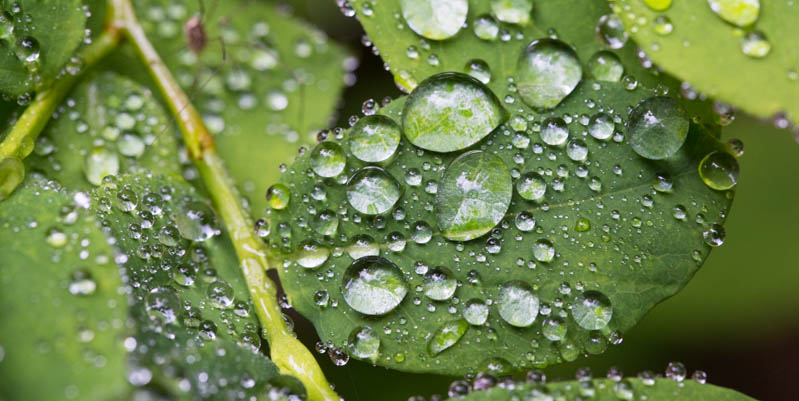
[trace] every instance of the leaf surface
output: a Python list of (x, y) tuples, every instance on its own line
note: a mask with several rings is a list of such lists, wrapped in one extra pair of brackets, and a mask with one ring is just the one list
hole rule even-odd
[(127, 332), (127, 301), (124, 293), (117, 291), (122, 285), (112, 250), (91, 214), (80, 206), (86, 194), (76, 196), (47, 181), (30, 177), (13, 195), (0, 204), (0, 306), (4, 312), (0, 316), (0, 376), (0, 398), (10, 400), (55, 400), (76, 399), (98, 401), (123, 398), (128, 391), (125, 370), (124, 338)]
[(82, 8), (82, 0), (21, 0), (3, 2), (0, 11), (0, 32), (7, 32), (11, 28), (8, 34), (0, 33), (0, 93), (15, 97), (46, 87), (62, 70), (85, 37), (86, 12)]
[(523, 399), (548, 400), (556, 399), (567, 400), (580, 400), (587, 396), (599, 401), (613, 401), (639, 399), (644, 398), (651, 401), (669, 401), (677, 399), (684, 401), (704, 400), (723, 401), (748, 401), (753, 399), (736, 391), (708, 384), (702, 384), (689, 380), (679, 382), (669, 379), (654, 379), (652, 383), (646, 385), (641, 379), (629, 378), (616, 383), (608, 379), (597, 379), (580, 382), (576, 381), (555, 382), (544, 385), (525, 383), (517, 384), (510, 388), (495, 388), (484, 391), (474, 391), (465, 397), (453, 398), (468, 401), (507, 401)]
[[(799, 50), (793, 41), (799, 4), (789, 1), (755, 1), (746, 4), (759, 4), (757, 12), (749, 13), (754, 17), (742, 20), (729, 19), (743, 23), (751, 21), (743, 27), (727, 21), (712, 11), (709, 1), (674, 2), (667, 10), (656, 11), (646, 6), (644, 2), (635, 0), (618, 0), (611, 3), (633, 38), (656, 64), (668, 72), (690, 83), (696, 90), (740, 108), (757, 116), (768, 118), (784, 112), (794, 124), (799, 123), (799, 99), (796, 95), (799, 91)], [(752, 54), (767, 53), (760, 56), (746, 55), (745, 50)], [(764, 41), (754, 40), (758, 35), (764, 37)]]
[[(248, 198), (256, 217), (265, 214), (264, 194), (268, 186), (277, 181), (279, 174), (279, 164), (292, 161), (299, 145), (312, 143), (318, 130), (329, 127), (345, 77), (358, 63), (343, 49), (329, 40), (325, 34), (292, 16), (288, 9), (257, 1), (220, 1), (206, 7), (204, 15), (199, 13), (199, 2), (192, 0), (175, 1), (147, 0), (134, 3), (140, 22), (167, 65), (199, 109), (231, 174), (236, 180), (242, 193)], [(187, 27), (202, 25), (207, 43), (198, 52), (192, 51), (185, 33)]]

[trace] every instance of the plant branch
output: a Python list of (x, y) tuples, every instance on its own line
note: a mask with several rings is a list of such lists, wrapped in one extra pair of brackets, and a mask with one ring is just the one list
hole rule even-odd
[(277, 285), (265, 275), (269, 266), (263, 242), (254, 235), (252, 222), (244, 211), (241, 197), (235, 188), (222, 160), (215, 151), (214, 142), (199, 114), (149, 41), (137, 19), (129, 0), (110, 0), (114, 10), (115, 22), (130, 41), (146, 66), (172, 112), (176, 117), (186, 145), (223, 220), (232, 240), (259, 319), (264, 328), (270, 347), (272, 360), (282, 372), (297, 377), (305, 386), (311, 401), (339, 401), (338, 397), (330, 387), (313, 355), (294, 335), (285, 323), (277, 298)]

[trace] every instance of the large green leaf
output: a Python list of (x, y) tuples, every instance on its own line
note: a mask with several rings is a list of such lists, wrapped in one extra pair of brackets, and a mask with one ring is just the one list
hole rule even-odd
[(62, 68), (70, 62), (76, 67), (80, 65), (78, 60), (70, 60), (75, 50), (85, 38), (86, 13), (82, 8), (82, 0), (21, 0), (15, 1), (5, 0), (0, 3), (0, 73), (0, 93), (15, 97), (46, 87), (58, 74), (62, 73)]
[(34, 152), (25, 161), (27, 170), (38, 171), (72, 189), (90, 188), (101, 183), (103, 176), (139, 171), (156, 171), (163, 174), (180, 172), (177, 134), (169, 116), (155, 99), (150, 90), (126, 78), (110, 72), (100, 72), (91, 76), (74, 89), (60, 107), (37, 140)]
[[(207, 2), (204, 15), (198, 14), (200, 2), (193, 0), (174, 1), (160, 0), (135, 1), (137, 14), (151, 41), (200, 111), (213, 134), (219, 151), (243, 193), (250, 200), (255, 216), (264, 215), (266, 207), (264, 194), (268, 186), (277, 181), (279, 174), (279, 164), (292, 161), (299, 145), (312, 143), (319, 129), (328, 127), (347, 73), (354, 67), (355, 63), (341, 47), (329, 41), (325, 34), (293, 17), (286, 8), (278, 8), (266, 2), (244, 0)], [(198, 18), (206, 32), (207, 44), (196, 53), (189, 46), (183, 30)]]
[(599, 401), (614, 401), (640, 399), (645, 399), (651, 401), (671, 401), (676, 399), (683, 401), (702, 401), (706, 400), (721, 401), (753, 401), (750, 397), (732, 390), (690, 380), (680, 381), (662, 378), (658, 379), (651, 378), (647, 379), (629, 378), (618, 381), (607, 379), (595, 379), (591, 380), (555, 382), (546, 384), (528, 383), (516, 383), (510, 386), (502, 386), (482, 391), (474, 391), (464, 397), (455, 397), (450, 399), (459, 399), (467, 401), (494, 401), (533, 400), (553, 400), (574, 401), (581, 400), (586, 398)]
[[(696, 169), (706, 154), (725, 148), (699, 125), (692, 124), (687, 141), (674, 156), (660, 162), (639, 157), (619, 131), (613, 140), (599, 140), (589, 136), (584, 125), (597, 110), (614, 111), (620, 125), (628, 118), (626, 110), (654, 94), (642, 88), (630, 92), (619, 84), (602, 82), (599, 90), (582, 85), (552, 112), (537, 114), (530, 124), (513, 118), (475, 145), (462, 151), (443, 153), (424, 151), (402, 140), (393, 158), (381, 165), (399, 186), (399, 191), (375, 185), (360, 198), (348, 197), (347, 191), (362, 177), (364, 164), (350, 153), (352, 131), (340, 133), (297, 159), (281, 179), (291, 195), (287, 208), (281, 210), (279, 191), (273, 191), (270, 241), (278, 259), (283, 259), (281, 278), (291, 303), (315, 324), (322, 339), (341, 349), (359, 352), (350, 346), (360, 329), (368, 326), (380, 342), (379, 355), (367, 354), (375, 363), (402, 370), (462, 374), (489, 368), (503, 371), (573, 360), (583, 353), (600, 353), (657, 303), (678, 291), (691, 277), (711, 249), (702, 238), (712, 224), (724, 222), (733, 192), (715, 191), (705, 186)], [(447, 194), (446, 175), (470, 149), (496, 155), (512, 173), (515, 189), (508, 212), (499, 211), (502, 222), (460, 227), (461, 232), (475, 229), (479, 238), (464, 242), (458, 237), (438, 230), (450, 228), (451, 205), (436, 198)], [(401, 274), (380, 275), (394, 295), (374, 291), (365, 297), (344, 296), (345, 287), (359, 289), (347, 272), (375, 259), (354, 260), (378, 253), (398, 267)], [(569, 125), (572, 146), (543, 145), (540, 121), (551, 115), (575, 116)], [(517, 314), (507, 296), (508, 286), (529, 289), (540, 303), (541, 316)], [(605, 295), (612, 306), (612, 317), (607, 325), (593, 321), (598, 315), (575, 309), (584, 296), (602, 299), (593, 290)], [(319, 164), (318, 156), (336, 147), (329, 143), (340, 143), (347, 165), (336, 178), (320, 179), (332, 164)], [(537, 173), (547, 186), (544, 197), (536, 201), (524, 200), (518, 190), (528, 173)], [(427, 282), (435, 279), (436, 266), (444, 266), (458, 285), (454, 295), (443, 286), (443, 295), (428, 294)], [(396, 101), (380, 112), (399, 122), (405, 99)], [(487, 305), (489, 319), (483, 325), (473, 316), (475, 299)], [(499, 193), (494, 180), (465, 195), (486, 202), (480, 191)], [(461, 124), (444, 121), (443, 129), (458, 133), (472, 128), (467, 120)], [(656, 192), (658, 174), (669, 178), (673, 189)], [(388, 210), (367, 210), (360, 203), (393, 206)], [(575, 150), (584, 146), (588, 159), (581, 162)], [(495, 164), (466, 165), (483, 172)], [(552, 341), (563, 328), (567, 332), (561, 341)], [(516, 219), (524, 211), (533, 219)], [(401, 197), (392, 205), (390, 201), (398, 192)], [(478, 322), (470, 327), (463, 318)]]
[(192, 399), (228, 400), (241, 396), (261, 396), (271, 389), (282, 391), (283, 384), (269, 381), (282, 379), (277, 375), (277, 369), (261, 351), (260, 329), (235, 254), (228, 237), (220, 233), (219, 224), (208, 202), (182, 179), (166, 176), (134, 175), (111, 180), (93, 193), (93, 206), (117, 250), (115, 258), (125, 269), (124, 280), (131, 299), (130, 316), (135, 328), (135, 337), (128, 344), (131, 366), (128, 376), (133, 385), (148, 385)]
[(54, 400), (77, 399), (91, 401), (122, 399), (129, 389), (125, 377), (125, 355), (123, 341), (127, 331), (127, 303), (114, 259), (114, 254), (91, 214), (86, 211), (88, 194), (71, 194), (51, 182), (30, 177), (13, 195), (0, 204), (0, 307), (3, 311), (0, 318), (0, 400)]
[[(799, 52), (794, 40), (799, 4), (789, 1), (676, 1), (663, 11), (657, 11), (638, 0), (617, 0), (610, 2), (632, 36), (655, 63), (668, 72), (690, 83), (696, 90), (745, 110), (760, 117), (770, 117), (785, 112), (793, 123), (799, 123), (799, 67), (797, 63)], [(720, 12), (715, 14), (710, 4), (716, 4)]]

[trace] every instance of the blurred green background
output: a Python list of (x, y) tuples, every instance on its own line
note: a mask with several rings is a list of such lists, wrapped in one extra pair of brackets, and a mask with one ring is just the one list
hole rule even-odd
[[(727, 239), (724, 245), (714, 251), (707, 262), (682, 292), (658, 306), (634, 329), (626, 333), (623, 343), (602, 355), (545, 370), (549, 378), (572, 378), (577, 367), (590, 367), (596, 376), (604, 376), (610, 366), (615, 366), (630, 376), (647, 369), (660, 374), (669, 361), (682, 361), (690, 370), (706, 370), (711, 383), (732, 388), (762, 400), (799, 401), (799, 385), (794, 382), (799, 375), (799, 266), (795, 259), (799, 245), (799, 146), (791, 133), (739, 113), (734, 123), (724, 130), (724, 139), (739, 138), (745, 143), (745, 155), (740, 159), (741, 175), (734, 204), (726, 225)], [(355, 19), (343, 17), (333, 0), (294, 0), (295, 11), (326, 32), (335, 40), (349, 47), (361, 60), (356, 84), (347, 89), (342, 100), (338, 125), (346, 126), (346, 117), (359, 113), (364, 99), (400, 95), (382, 61), (361, 43), (363, 32)], [(398, 373), (353, 360), (343, 367), (333, 366), (325, 355), (318, 356), (339, 393), (349, 401), (404, 401), (413, 395), (445, 394), (452, 377)], [(295, 315), (297, 331), (311, 347), (317, 340), (310, 325)]]

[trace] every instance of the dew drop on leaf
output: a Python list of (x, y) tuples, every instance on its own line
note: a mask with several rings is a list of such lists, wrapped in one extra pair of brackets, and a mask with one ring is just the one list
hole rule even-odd
[(99, 186), (102, 182), (103, 178), (110, 175), (113, 176), (117, 175), (120, 169), (118, 154), (101, 147), (98, 147), (90, 151), (85, 161), (85, 168), (84, 170), (87, 180), (94, 185)]
[(354, 173), (347, 183), (347, 198), (350, 205), (358, 212), (369, 215), (377, 215), (386, 213), (394, 206), (401, 196), (401, 189), (397, 181), (383, 169), (378, 167), (371, 166), (362, 168)]
[[(543, 199), (546, 193), (547, 188), (547, 184), (544, 178), (540, 174), (532, 172), (528, 172), (518, 179), (516, 186), (516, 190), (523, 199), (534, 201), (539, 201)], [(521, 221), (517, 220), (517, 226), (520, 221), (524, 225), (529, 224), (528, 220), (532, 219), (531, 215), (530, 218), (522, 217)], [(522, 230), (526, 232), (530, 230)]]
[(328, 249), (312, 241), (309, 241), (302, 244), (300, 247), (296, 261), (301, 267), (312, 269), (320, 266), (328, 259), (330, 252)]
[(429, 298), (436, 301), (444, 301), (452, 298), (457, 288), (457, 282), (450, 270), (442, 266), (441, 266), (430, 269), (424, 276), (424, 294)]
[(464, 72), (477, 79), (484, 84), (488, 84), (491, 80), (491, 73), (489, 65), (485, 61), (478, 59), (474, 59), (467, 62), (465, 67)]
[(716, 247), (720, 246), (724, 243), (726, 236), (726, 232), (723, 226), (717, 223), (712, 223), (703, 233), (703, 237), (706, 244), (712, 247)]
[(663, 11), (667, 9), (671, 6), (672, 2), (672, 0), (644, 0), (644, 3), (651, 9), (655, 11)]
[(760, 4), (760, 0), (708, 0), (708, 4), (711, 10), (722, 19), (727, 22), (740, 27), (745, 27), (754, 23), (757, 19), (759, 15)]
[(531, 107), (546, 109), (554, 108), (575, 89), (582, 76), (582, 68), (575, 51), (564, 42), (554, 39), (539, 39), (529, 44), (523, 51), (519, 59), (517, 67), (517, 83), (518, 91), (523, 101)]
[(471, 151), (461, 155), (448, 166), (440, 183), (436, 200), (436, 208), (438, 227), (446, 238), (457, 241), (467, 241), (481, 236), (487, 233), (503, 219), (510, 205), (512, 194), (512, 180), (509, 169), (500, 158), (490, 153), (481, 151)]
[(467, 0), (400, 0), (400, 6), (403, 17), (411, 30), (425, 38), (435, 40), (441, 40), (449, 38), (457, 34), (466, 21), (469, 5)]
[(354, 261), (346, 270), (342, 285), (342, 294), (345, 301), (349, 306), (358, 312), (367, 315), (383, 315), (395, 309), (401, 302), (407, 294), (409, 289), (401, 271), (395, 264), (385, 258), (374, 256), (368, 256)]
[(554, 258), (555, 254), (555, 249), (551, 242), (547, 240), (542, 239), (537, 241), (533, 244), (533, 255), (536, 260), (540, 262), (545, 263), (551, 262)]
[(481, 300), (477, 299), (472, 299), (467, 302), (464, 308), (463, 313), (463, 317), (470, 325), (480, 326), (486, 323), (489, 313), (489, 309), (485, 302)]
[(591, 117), (588, 128), (588, 131), (591, 136), (599, 140), (607, 140), (613, 135), (615, 128), (615, 124), (612, 117), (604, 113), (598, 113)]
[(380, 115), (370, 115), (359, 120), (352, 128), (349, 135), (349, 149), (353, 156), (362, 161), (370, 163), (381, 162), (387, 160), (394, 155), (399, 145), (401, 134), (401, 128), (394, 120), (386, 116)]
[(500, 286), (497, 301), (497, 307), (501, 318), (510, 325), (517, 327), (527, 327), (533, 324), (538, 314), (540, 304), (539, 299), (533, 292), (529, 285), (520, 281), (511, 281)]
[(467, 321), (463, 319), (458, 320), (445, 323), (438, 328), (432, 336), (428, 344), (428, 351), (431, 356), (435, 356), (458, 343), (465, 334), (469, 327)]
[(491, 5), (492, 12), (497, 18), (500, 21), (511, 24), (527, 25), (530, 21), (530, 17), (533, 7), (533, 0), (492, 0)]
[(753, 31), (745, 34), (741, 39), (741, 50), (746, 55), (755, 58), (762, 58), (768, 55), (771, 49), (771, 44), (763, 33), (759, 31)]
[(183, 206), (175, 215), (176, 226), (182, 237), (192, 241), (205, 241), (217, 234), (217, 231), (214, 212), (210, 207), (203, 203), (198, 201), (191, 201)]
[(647, 159), (658, 160), (669, 158), (679, 150), (687, 138), (689, 127), (689, 116), (674, 99), (660, 96), (656, 96), (646, 99), (637, 105), (630, 114), (627, 129), (631, 146), (637, 154)]
[(285, 185), (281, 184), (275, 184), (268, 188), (266, 195), (266, 200), (269, 207), (276, 210), (280, 210), (284, 209), (289, 205), (290, 197), (290, 191)]
[(460, 73), (441, 73), (426, 79), (410, 94), (403, 109), (402, 125), (406, 138), (414, 145), (423, 149), (439, 152), (450, 152), (467, 148), (484, 138), (507, 119), (507, 113), (491, 90), (478, 80), (468, 75)]
[(548, 319), (543, 322), (542, 334), (548, 339), (552, 341), (561, 341), (565, 338), (567, 331), (567, 327), (566, 322), (562, 319), (558, 317), (553, 317)]
[(572, 311), (573, 318), (579, 326), (587, 330), (600, 330), (607, 326), (612, 317), (613, 311), (610, 300), (601, 292), (590, 290), (581, 294), (575, 299)]
[(473, 23), (473, 30), (476, 37), (483, 40), (492, 41), (496, 39), (498, 35), (499, 31), (499, 26), (496, 20), (492, 16), (488, 15), (482, 15), (475, 19)]
[(739, 175), (739, 166), (737, 161), (731, 154), (716, 151), (705, 156), (701, 161), (699, 165), (699, 174), (704, 183), (709, 187), (715, 190), (727, 190), (732, 188), (737, 184)]
[(82, 269), (78, 269), (73, 271), (69, 279), (68, 290), (72, 295), (85, 296), (93, 295), (97, 288), (97, 284), (90, 273), (86, 270)]
[(321, 142), (315, 146), (310, 157), (310, 161), (311, 169), (318, 175), (325, 178), (334, 177), (343, 172), (346, 165), (346, 156), (338, 144), (331, 142)]
[(625, 45), (629, 37), (620, 18), (615, 14), (606, 14), (599, 18), (596, 30), (597, 34), (600, 40), (607, 46), (612, 49), (620, 49)]
[(561, 117), (551, 117), (544, 121), (540, 133), (541, 140), (545, 143), (552, 146), (559, 146), (565, 144), (569, 136), (569, 131), (567, 123)]
[(621, 80), (624, 73), (624, 67), (618, 56), (611, 52), (602, 50), (596, 53), (588, 60), (588, 72), (591, 78), (599, 81), (618, 82)]
[(362, 326), (353, 330), (349, 337), (348, 344), (348, 348), (350, 355), (356, 358), (364, 360), (376, 360), (379, 355), (381, 342), (377, 333), (370, 326)]

